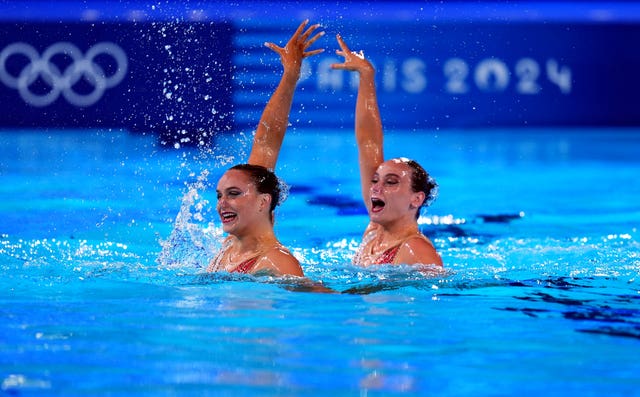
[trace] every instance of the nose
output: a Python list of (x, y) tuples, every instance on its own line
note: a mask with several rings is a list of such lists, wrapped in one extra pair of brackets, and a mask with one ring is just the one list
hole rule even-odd
[(218, 197), (216, 204), (216, 210), (220, 210), (221, 207), (225, 204), (226, 204), (226, 200), (225, 200), (224, 196), (220, 196), (222, 197)]
[(374, 182), (371, 184), (371, 188), (370, 188), (372, 193), (379, 193), (381, 190), (381, 183), (379, 182)]

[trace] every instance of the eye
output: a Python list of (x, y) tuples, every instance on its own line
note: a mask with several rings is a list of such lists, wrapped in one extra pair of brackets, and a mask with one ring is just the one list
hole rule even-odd
[(388, 179), (384, 182), (388, 185), (395, 185), (399, 183), (400, 182), (396, 179), (395, 178), (391, 179)]
[(216, 198), (219, 200), (222, 196), (223, 195), (219, 192), (216, 193)]

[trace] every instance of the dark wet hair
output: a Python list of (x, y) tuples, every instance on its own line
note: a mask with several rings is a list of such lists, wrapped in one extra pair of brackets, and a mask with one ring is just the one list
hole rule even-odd
[[(438, 193), (438, 185), (435, 180), (426, 171), (419, 163), (413, 160), (401, 158), (401, 161), (408, 165), (412, 169), (411, 184), (412, 191), (417, 192), (425, 192), (425, 198), (420, 208), (429, 206), (436, 198)], [(416, 217), (419, 217), (420, 209), (416, 212)]]
[(272, 220), (273, 222), (273, 213), (276, 206), (280, 204), (282, 200), (281, 195), (283, 194), (282, 183), (275, 174), (275, 173), (265, 167), (252, 164), (239, 164), (229, 168), (232, 170), (239, 170), (248, 174), (259, 193), (268, 194), (271, 196), (270, 211)]

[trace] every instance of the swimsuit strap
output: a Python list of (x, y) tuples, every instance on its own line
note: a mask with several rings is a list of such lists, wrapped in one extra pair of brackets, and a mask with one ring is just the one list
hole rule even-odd
[(395, 246), (389, 248), (379, 255), (374, 264), (392, 264), (394, 261), (402, 245), (408, 241), (414, 238), (421, 238), (428, 241), (421, 233), (419, 236), (413, 235), (405, 239)]
[(256, 263), (260, 257), (261, 256), (257, 256), (253, 258), (251, 258), (241, 263), (230, 272), (232, 273), (248, 273), (253, 267)]
[(401, 246), (404, 242), (401, 242), (401, 243), (386, 250), (381, 254), (378, 257), (375, 261), (375, 264), (392, 264), (396, 256), (399, 251)]

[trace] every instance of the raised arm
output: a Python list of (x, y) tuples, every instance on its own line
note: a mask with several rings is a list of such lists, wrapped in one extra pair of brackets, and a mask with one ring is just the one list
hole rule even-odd
[(371, 180), (378, 166), (384, 161), (383, 148), (383, 133), (376, 92), (375, 81), (375, 70), (372, 64), (365, 58), (363, 53), (351, 52), (341, 37), (337, 34), (337, 39), (341, 49), (335, 53), (345, 58), (343, 63), (332, 64), (332, 68), (359, 72), (359, 81), (355, 117), (355, 133), (358, 150), (362, 195), (367, 208), (371, 207), (370, 192)]
[(325, 33), (321, 31), (313, 35), (314, 31), (321, 25), (316, 24), (307, 28), (308, 20), (304, 20), (299, 26), (284, 48), (269, 42), (264, 45), (280, 55), (280, 59), (284, 69), (280, 82), (265, 107), (257, 127), (248, 163), (263, 166), (269, 169), (274, 169), (288, 124), (289, 116), (295, 90), (300, 74), (302, 59), (320, 53), (323, 49), (307, 51), (310, 46)]

